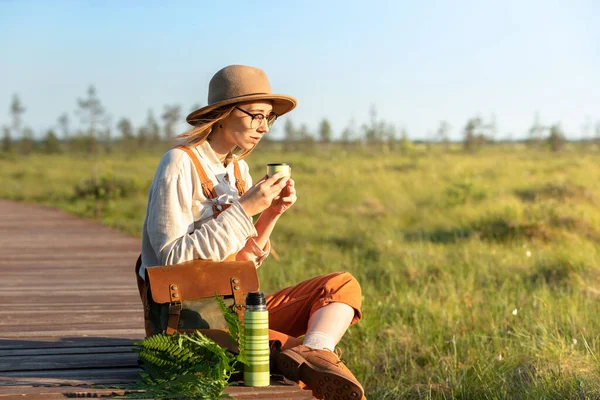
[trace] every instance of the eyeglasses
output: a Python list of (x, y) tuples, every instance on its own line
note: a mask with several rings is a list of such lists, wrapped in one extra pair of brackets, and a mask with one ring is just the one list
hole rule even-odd
[(241, 111), (247, 115), (252, 117), (251, 124), (251, 129), (256, 129), (261, 126), (262, 123), (265, 119), (269, 128), (273, 125), (276, 120), (278, 115), (272, 112), (267, 116), (260, 114), (253, 114), (237, 106), (235, 108)]

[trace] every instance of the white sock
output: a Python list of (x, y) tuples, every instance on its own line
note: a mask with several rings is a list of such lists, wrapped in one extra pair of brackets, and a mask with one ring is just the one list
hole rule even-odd
[(334, 338), (327, 334), (322, 332), (310, 332), (304, 337), (303, 344), (308, 347), (319, 350), (327, 349), (333, 351), (336, 343)]
[(349, 326), (355, 314), (354, 309), (348, 305), (343, 303), (335, 302), (334, 303), (330, 303), (314, 312), (310, 317), (307, 328), (307, 336), (312, 332), (317, 332), (325, 334), (334, 339), (334, 345), (337, 344), (344, 334)]

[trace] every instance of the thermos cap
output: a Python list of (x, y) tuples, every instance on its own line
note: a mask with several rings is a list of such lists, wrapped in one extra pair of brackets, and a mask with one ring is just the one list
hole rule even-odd
[(263, 292), (249, 292), (246, 297), (246, 305), (249, 306), (266, 306), (266, 301), (265, 296)]

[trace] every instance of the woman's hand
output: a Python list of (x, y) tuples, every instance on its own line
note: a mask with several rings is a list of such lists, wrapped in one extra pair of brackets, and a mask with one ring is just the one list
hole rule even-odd
[[(247, 215), (251, 217), (260, 213), (271, 206), (276, 198), (288, 184), (289, 178), (284, 176), (282, 172), (278, 172), (270, 177), (265, 176), (248, 190), (240, 199), (239, 202)], [(295, 189), (294, 191), (294, 203), (295, 201)], [(282, 178), (280, 182), (276, 182), (281, 178)]]
[(281, 215), (286, 211), (296, 202), (297, 198), (296, 194), (295, 183), (293, 179), (289, 179), (284, 187), (281, 191), (278, 196), (275, 197), (270, 205), (267, 210), (271, 212), (276, 215)]

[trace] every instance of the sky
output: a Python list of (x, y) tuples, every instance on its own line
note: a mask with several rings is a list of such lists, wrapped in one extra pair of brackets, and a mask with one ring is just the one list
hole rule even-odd
[[(479, 116), (485, 121), (496, 119), (498, 139), (525, 138), (537, 112), (543, 125), (559, 123), (570, 139), (594, 134), (583, 127), (600, 123), (600, 0), (412, 1), (235, 1), (168, 1), (0, 0), (0, 125), (11, 125), (10, 104), (15, 93), (26, 108), (22, 121), (39, 135), (57, 125), (57, 117), (68, 112), (73, 129), (81, 126), (76, 99), (83, 98), (92, 83), (113, 123), (126, 116), (136, 125), (143, 124), (149, 109), (158, 117), (167, 104), (180, 104), (186, 114), (194, 104), (207, 104), (208, 81), (220, 68), (232, 64), (251, 65), (265, 70), (274, 92), (297, 97), (298, 107), (286, 117), (296, 125), (305, 124), (315, 133), (322, 118), (330, 120), (335, 136), (348, 126), (358, 133), (374, 109), (378, 118), (406, 131), (410, 139), (433, 138), (441, 120), (449, 122), (451, 139), (460, 139), (467, 119)], [(177, 131), (188, 129), (183, 117)], [(281, 121), (272, 136), (282, 135)]]

